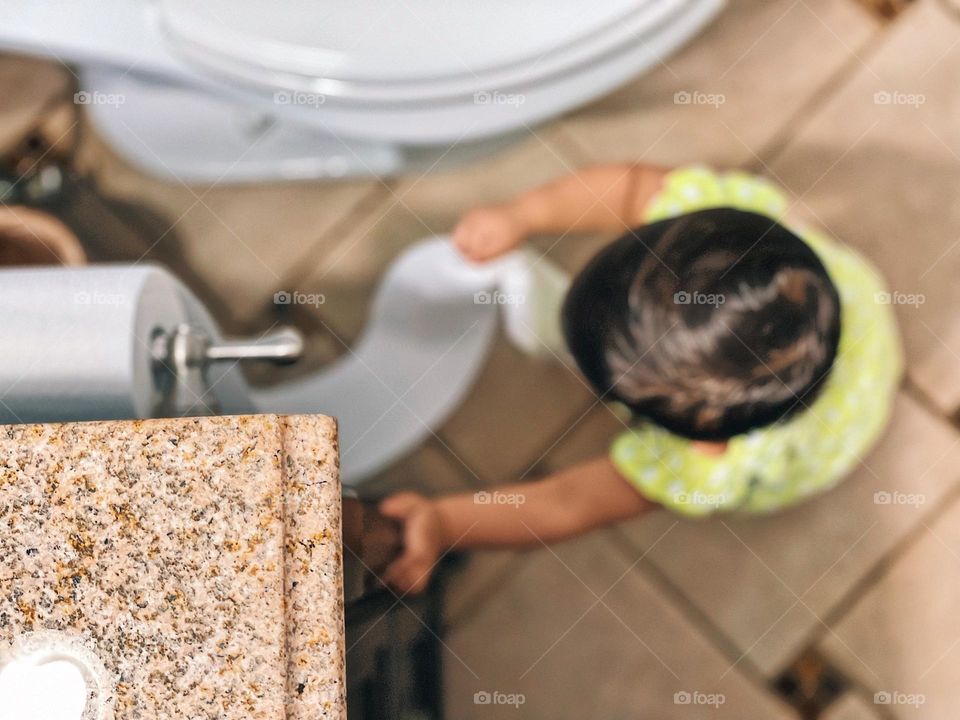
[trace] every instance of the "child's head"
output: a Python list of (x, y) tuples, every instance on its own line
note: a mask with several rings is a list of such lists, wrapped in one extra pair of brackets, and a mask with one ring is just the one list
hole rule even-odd
[(574, 281), (563, 306), (565, 339), (584, 374), (602, 396), (622, 401), (638, 414), (676, 433), (698, 440), (723, 440), (786, 417), (809, 405), (828, 375), (835, 357), (840, 336), (840, 306), (838, 293), (817, 256), (801, 239), (768, 217), (727, 208), (702, 211), (641, 227), (601, 251)]

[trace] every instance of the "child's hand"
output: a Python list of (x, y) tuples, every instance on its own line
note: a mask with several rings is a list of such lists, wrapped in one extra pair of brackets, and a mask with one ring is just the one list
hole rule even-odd
[(474, 209), (465, 214), (454, 228), (453, 237), (454, 244), (463, 255), (474, 262), (483, 262), (515, 249), (524, 241), (528, 233), (522, 222), (506, 206), (488, 206)]
[(379, 510), (385, 516), (403, 522), (403, 549), (401, 555), (388, 566), (384, 578), (385, 582), (404, 594), (421, 592), (427, 585), (435, 565), (442, 551), (440, 514), (432, 501), (415, 493), (403, 492), (389, 497), (380, 503)]

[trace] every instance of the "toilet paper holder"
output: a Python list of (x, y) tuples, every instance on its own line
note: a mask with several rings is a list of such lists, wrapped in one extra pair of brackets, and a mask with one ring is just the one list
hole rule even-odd
[(294, 363), (303, 353), (303, 338), (300, 332), (290, 327), (284, 327), (252, 339), (228, 339), (216, 341), (202, 329), (184, 322), (171, 330), (157, 328), (149, 342), (154, 382), (160, 397), (157, 417), (215, 415), (220, 409), (216, 397), (210, 393), (211, 385), (208, 379), (208, 371), (212, 364), (220, 362), (239, 362), (245, 360), (267, 361), (280, 365)]

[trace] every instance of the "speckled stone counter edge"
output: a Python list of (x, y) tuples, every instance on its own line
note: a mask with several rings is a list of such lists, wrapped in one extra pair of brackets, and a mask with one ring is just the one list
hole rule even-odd
[(341, 511), (341, 489), (339, 475), (339, 457), (336, 420), (323, 416), (284, 416), (280, 419), (284, 460), (283, 475), (284, 494), (286, 635), (287, 639), (287, 720), (309, 720), (346, 717), (345, 678), (345, 653)]
[[(131, 422), (132, 432), (148, 431), (185, 422), (205, 437), (209, 435), (210, 425), (238, 430), (255, 418), (264, 424), (260, 432), (270, 449), (279, 476), (273, 493), (283, 496), (282, 507), (276, 507), (278, 527), (277, 550), (282, 549), (283, 564), (277, 579), (277, 628), (280, 644), (276, 678), (286, 687), (276, 694), (286, 697), (275, 710), (261, 709), (274, 718), (344, 718), (346, 713), (344, 667), (345, 663), (341, 531), (341, 511), (337, 430), (335, 420), (321, 416), (265, 416), (254, 416), (137, 421)], [(32, 433), (42, 440), (48, 432), (59, 433), (79, 427), (110, 438), (121, 421), (44, 426), (15, 426), (17, 438)], [(185, 451), (183, 429), (178, 427), (179, 451)], [(217, 456), (212, 452), (205, 460)]]

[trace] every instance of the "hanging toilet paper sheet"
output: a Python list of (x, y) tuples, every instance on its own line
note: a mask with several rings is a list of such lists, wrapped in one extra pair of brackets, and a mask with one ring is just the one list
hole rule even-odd
[(561, 343), (558, 310), (568, 282), (565, 275), (532, 253), (517, 253), (493, 263), (475, 266), (462, 259), (447, 238), (433, 238), (411, 247), (390, 266), (376, 293), (368, 323), (359, 343), (337, 363), (314, 375), (253, 395), (258, 408), (275, 413), (323, 412), (337, 418), (341, 428), (341, 460), (346, 478), (370, 476), (423, 440), (461, 403), (483, 364), (494, 336), (498, 311), (503, 311), (509, 336), (522, 348), (542, 352), (544, 342)]
[[(214, 363), (207, 372), (210, 391), (221, 413), (323, 413), (336, 417), (340, 423), (343, 477), (353, 484), (380, 470), (422, 441), (462, 402), (482, 366), (495, 335), (498, 312), (502, 312), (508, 338), (527, 353), (562, 353), (558, 310), (569, 279), (555, 267), (531, 252), (518, 252), (492, 263), (474, 266), (461, 258), (447, 238), (433, 238), (410, 247), (389, 267), (376, 292), (368, 322), (358, 343), (333, 364), (301, 379), (264, 389), (251, 389), (233, 363)], [(117, 265), (70, 269), (54, 268), (0, 271), (0, 309), (6, 321), (0, 334), (0, 422), (41, 422), (152, 416), (159, 400), (153, 377), (150, 341), (154, 333), (188, 323), (220, 339), (215, 323), (200, 302), (171, 275), (159, 267)]]

